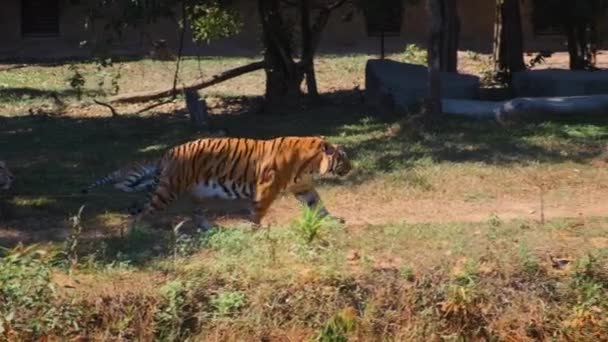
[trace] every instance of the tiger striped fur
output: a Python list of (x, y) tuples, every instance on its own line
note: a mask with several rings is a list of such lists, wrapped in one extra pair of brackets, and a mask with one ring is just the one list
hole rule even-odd
[(0, 160), (0, 189), (3, 190), (9, 190), (12, 184), (12, 183), (15, 179), (15, 177), (8, 168), (5, 162)]
[[(276, 139), (262, 140), (239, 138), (202, 138), (175, 147), (166, 152), (156, 166), (156, 171), (148, 201), (145, 205), (134, 212), (136, 221), (147, 215), (162, 211), (181, 194), (188, 193), (195, 198), (247, 199), (251, 204), (251, 221), (258, 226), (271, 204), (281, 192), (286, 190), (294, 194), (297, 199), (306, 206), (319, 209), (322, 215), (329, 215), (313, 185), (312, 176), (330, 174), (343, 176), (350, 172), (352, 166), (344, 150), (320, 137), (281, 137)], [(210, 228), (210, 223), (203, 215), (199, 215), (196, 219), (198, 225), (203, 228)], [(127, 179), (123, 184), (142, 184), (142, 180)], [(149, 177), (150, 171), (140, 173)]]
[(100, 186), (110, 183), (114, 183), (114, 187), (125, 192), (135, 192), (144, 190), (151, 186), (154, 182), (154, 176), (157, 170), (158, 161), (149, 161), (147, 162), (137, 162), (133, 164), (115, 171), (89, 185), (87, 188), (82, 189), (82, 193), (87, 193)]

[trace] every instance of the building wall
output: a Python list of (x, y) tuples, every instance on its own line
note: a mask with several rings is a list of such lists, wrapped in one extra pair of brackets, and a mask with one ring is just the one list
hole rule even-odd
[[(61, 0), (62, 7), (60, 15), (60, 36), (55, 38), (22, 38), (20, 20), (20, 0), (4, 0), (0, 18), (0, 59), (15, 58), (50, 58), (90, 56), (96, 43), (107, 38), (107, 34), (103, 29), (104, 23), (86, 23), (84, 13), (84, 5), (72, 5), (70, 0)], [(238, 9), (242, 16), (244, 25), (241, 33), (233, 37), (206, 44), (186, 43), (185, 53), (213, 56), (249, 56), (258, 55), (261, 51), (259, 22), (257, 12), (257, 2), (253, 0), (242, 0), (237, 2)], [(332, 16), (324, 33), (320, 49), (320, 53), (354, 53), (358, 52), (373, 53), (379, 52), (379, 38), (367, 37), (363, 16), (357, 11), (348, 23), (341, 19), (349, 10), (345, 8), (338, 11)], [(494, 1), (482, 0), (458, 0), (461, 21), (460, 48), (482, 52), (490, 52), (492, 48), (494, 15)], [(178, 34), (175, 29), (175, 24), (168, 20), (163, 21), (134, 30), (126, 30), (120, 41), (116, 41), (112, 46), (115, 53), (141, 55), (151, 51), (153, 41), (160, 39), (167, 40), (171, 48), (176, 49), (178, 41)], [(413, 7), (407, 7), (404, 13), (404, 23), (400, 37), (390, 37), (386, 39), (387, 52), (403, 51), (405, 45), (411, 43), (424, 44), (427, 38), (428, 18), (423, 4)], [(563, 37), (539, 37), (534, 35), (531, 23), (531, 1), (525, 1), (522, 6), (522, 18), (525, 40), (524, 45), (527, 50), (546, 50), (563, 51), (565, 46)], [(95, 0), (81, 0), (82, 3)], [(82, 48), (81, 42), (88, 42)], [(608, 32), (608, 25), (603, 32)]]

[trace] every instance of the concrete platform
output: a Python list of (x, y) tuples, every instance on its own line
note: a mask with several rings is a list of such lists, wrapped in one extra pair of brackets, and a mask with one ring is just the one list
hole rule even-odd
[[(425, 66), (403, 63), (384, 59), (386, 60), (368, 60), (366, 67), (366, 86), (365, 94), (366, 104), (379, 111), (379, 114), (405, 113), (411, 106), (416, 104), (426, 97), (428, 86), (427, 68)], [(441, 73), (442, 99), (477, 99), (479, 95), (480, 80), (477, 76), (451, 73)]]
[(561, 69), (547, 69), (518, 72), (513, 75), (513, 88), (515, 97), (561, 97), (608, 94), (608, 71), (604, 70), (591, 72), (587, 71), (573, 71)]

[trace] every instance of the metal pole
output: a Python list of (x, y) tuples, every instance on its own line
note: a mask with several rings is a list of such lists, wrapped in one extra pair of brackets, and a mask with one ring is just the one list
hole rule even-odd
[(382, 29), (380, 33), (381, 37), (381, 59), (384, 59), (385, 55), (385, 43), (384, 38), (385, 40), (384, 32)]

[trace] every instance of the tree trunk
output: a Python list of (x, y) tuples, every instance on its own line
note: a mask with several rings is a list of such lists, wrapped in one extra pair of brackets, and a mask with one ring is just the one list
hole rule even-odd
[(428, 0), (428, 9), (431, 21), (428, 48), (428, 55), (427, 53), (429, 91), (426, 102), (425, 115), (425, 125), (429, 128), (435, 126), (442, 111), (440, 84), (440, 60), (441, 42), (442, 24), (443, 20), (442, 13), (442, 0)]
[(300, 0), (301, 28), (302, 50), (301, 67), (306, 79), (308, 94), (309, 97), (313, 98), (317, 98), (319, 95), (316, 80), (314, 65), (314, 60), (313, 37), (310, 25), (310, 0)]
[(441, 37), (440, 70), (446, 72), (457, 72), (458, 55), (457, 55), (459, 42), (460, 24), (457, 7), (457, 0), (442, 0), (442, 12)]
[(571, 70), (577, 70), (582, 69), (582, 56), (580, 55), (580, 51), (578, 45), (578, 41), (575, 27), (572, 25), (567, 26), (567, 35), (569, 58), (569, 66)]
[(592, 42), (593, 34), (593, 28), (588, 36), (587, 29), (591, 27), (586, 23), (578, 23), (567, 25), (568, 50), (570, 59), (570, 70), (583, 70), (593, 68), (594, 64), (594, 55)]
[(283, 21), (280, 11), (280, 0), (258, 0), (259, 10), (262, 27), (262, 40), (265, 47), (264, 58), (266, 65), (266, 85), (265, 98), (268, 103), (272, 105), (294, 103), (300, 98), (301, 94), (300, 86), (303, 76), (293, 58), (291, 46), (289, 27)]
[(493, 55), (494, 57), (494, 71), (496, 75), (504, 75), (508, 76), (513, 73), (524, 70), (526, 68), (523, 57), (523, 38), (519, 0), (497, 0), (496, 15), (495, 22)]
[(185, 90), (185, 96), (186, 106), (190, 115), (191, 122), (195, 128), (202, 129), (207, 127), (209, 123), (209, 116), (206, 103), (204, 99), (201, 99), (197, 91), (195, 90)]

